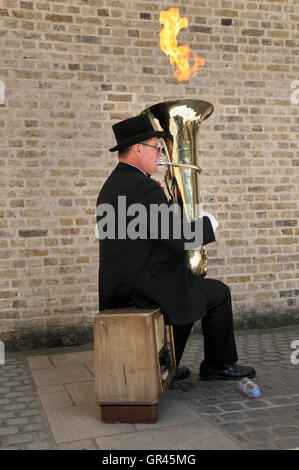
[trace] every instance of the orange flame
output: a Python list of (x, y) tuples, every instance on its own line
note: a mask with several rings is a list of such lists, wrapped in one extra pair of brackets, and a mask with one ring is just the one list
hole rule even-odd
[[(170, 62), (172, 66), (176, 65), (177, 69), (173, 72), (178, 81), (188, 81), (190, 77), (195, 77), (198, 68), (203, 66), (205, 62), (203, 58), (196, 54), (186, 45), (178, 46), (177, 43), (177, 36), (182, 28), (187, 28), (188, 24), (188, 20), (186, 17), (180, 18), (179, 9), (177, 8), (170, 8), (169, 10), (161, 12), (159, 20), (164, 26), (159, 35), (160, 37), (160, 45), (163, 52), (170, 56)], [(190, 57), (195, 61), (193, 65), (190, 69), (189, 62)]]

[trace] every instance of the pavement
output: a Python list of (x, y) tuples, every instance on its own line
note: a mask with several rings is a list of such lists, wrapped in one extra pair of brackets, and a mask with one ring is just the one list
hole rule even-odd
[(238, 381), (203, 381), (198, 379), (198, 368), (203, 356), (203, 343), (201, 334), (190, 335), (181, 364), (190, 367), (192, 373), (189, 379), (176, 383), (166, 392), (158, 406), (158, 422), (151, 424), (107, 424), (100, 421), (99, 409), (94, 401), (93, 344), (69, 347), (6, 353), (5, 364), (0, 365), (0, 449), (23, 450), (198, 450), (299, 450), (299, 325), (288, 327), (235, 332), (240, 364), (247, 364), (256, 368), (257, 374), (254, 380), (261, 390), (261, 397), (257, 399), (249, 398), (239, 390)]

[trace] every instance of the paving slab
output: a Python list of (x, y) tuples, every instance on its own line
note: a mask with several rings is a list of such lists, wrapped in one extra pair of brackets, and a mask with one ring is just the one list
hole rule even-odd
[(44, 355), (41, 355), (37, 356), (29, 356), (27, 359), (29, 366), (31, 369), (32, 370), (39, 369), (52, 368), (53, 366), (50, 361), (48, 356)]
[(71, 398), (62, 384), (56, 384), (52, 385), (48, 385), (42, 386), (37, 388), (41, 402), (45, 410), (52, 410), (60, 408), (65, 408), (73, 405)]
[(199, 422), (198, 423), (184, 424), (162, 428), (155, 428), (155, 431), (147, 430), (125, 434), (118, 435), (116, 439), (111, 436), (96, 439), (96, 443), (99, 449), (106, 450), (139, 450), (137, 449), (147, 450), (238, 450), (242, 449), (241, 444), (234, 441), (233, 439), (210, 424)]
[(78, 364), (70, 364), (63, 367), (57, 367), (42, 369), (36, 369), (32, 371), (35, 382), (37, 386), (42, 386), (56, 384), (62, 384), (81, 381), (90, 380), (93, 378), (90, 372), (84, 365)]
[(51, 361), (54, 365), (55, 366), (63, 366), (71, 364), (76, 364), (93, 362), (94, 358), (94, 354), (92, 349), (92, 351), (83, 351), (70, 353), (66, 353), (51, 355), (50, 357)]
[(95, 442), (91, 439), (85, 439), (77, 441), (63, 443), (58, 445), (58, 449), (61, 450), (98, 450), (98, 448)]
[(47, 417), (54, 437), (57, 444), (81, 440), (94, 439), (104, 436), (114, 436), (123, 433), (136, 431), (134, 425), (128, 424), (109, 424), (100, 422), (99, 417), (99, 408), (95, 405), (79, 405), (74, 407), (61, 408), (47, 411)]
[(186, 424), (193, 423), (197, 423), (201, 421), (201, 418), (185, 404), (181, 402), (179, 402), (171, 396), (171, 391), (167, 391), (170, 392), (166, 394), (158, 405), (158, 421), (150, 424), (142, 423), (135, 424), (136, 429), (141, 431), (146, 430), (150, 430), (153, 432), (157, 429), (163, 427), (176, 426), (180, 426)]
[(75, 405), (86, 404), (95, 404), (94, 389), (94, 380), (91, 381), (87, 381), (75, 383), (65, 384), (65, 388), (68, 392), (72, 400)]

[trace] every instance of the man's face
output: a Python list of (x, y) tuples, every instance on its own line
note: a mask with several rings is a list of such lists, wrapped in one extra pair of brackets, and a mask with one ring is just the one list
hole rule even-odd
[(158, 166), (157, 161), (158, 158), (161, 157), (161, 152), (158, 151), (159, 143), (157, 137), (155, 137), (143, 142), (138, 145), (140, 150), (138, 162), (139, 164), (139, 168), (145, 172), (150, 174), (156, 171)]

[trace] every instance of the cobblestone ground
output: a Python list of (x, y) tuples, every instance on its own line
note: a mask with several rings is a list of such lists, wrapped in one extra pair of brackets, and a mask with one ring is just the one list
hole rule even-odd
[(29, 369), (24, 358), (21, 359), (15, 358), (11, 352), (6, 359), (5, 364), (0, 366), (0, 449), (15, 450), (34, 450), (57, 449), (48, 426), (46, 417), (41, 407)]
[[(239, 441), (244, 449), (299, 449), (299, 364), (291, 364), (291, 354), (299, 360), (299, 345), (297, 345), (298, 354), (291, 346), (292, 342), (299, 339), (299, 325), (271, 330), (239, 331), (235, 333), (240, 364), (247, 364), (256, 368), (258, 374), (254, 380), (261, 389), (261, 399), (250, 399), (239, 390), (237, 381), (203, 381), (198, 379), (199, 362), (203, 359), (203, 341), (200, 335), (190, 337), (181, 363), (190, 367), (192, 372), (191, 377), (181, 382), (176, 382), (167, 393), (168, 397), (183, 403), (199, 415), (201, 419), (213, 425)], [(65, 348), (17, 353), (8, 353), (4, 365), (0, 365), (0, 449), (19, 449), (26, 450), (63, 448), (56, 445), (50, 429), (45, 411), (41, 405), (27, 360), (28, 356), (46, 354), (74, 352), (92, 349), (93, 345), (85, 345), (81, 347)]]
[[(203, 357), (203, 350), (202, 337), (191, 336), (181, 362), (182, 365), (188, 365), (192, 372), (191, 378), (175, 384), (171, 392), (200, 415), (223, 430), (236, 438), (248, 449), (299, 449), (299, 366), (291, 363), (291, 353), (299, 360), (299, 326), (293, 326), (269, 330), (242, 331), (236, 332), (236, 339), (239, 359), (238, 364), (251, 365), (256, 369), (257, 375), (253, 380), (259, 387), (261, 391), (261, 396), (258, 400), (249, 398), (240, 391), (236, 381), (205, 381), (197, 379), (199, 364)], [(298, 353), (290, 347), (293, 340), (298, 340), (297, 347)]]

